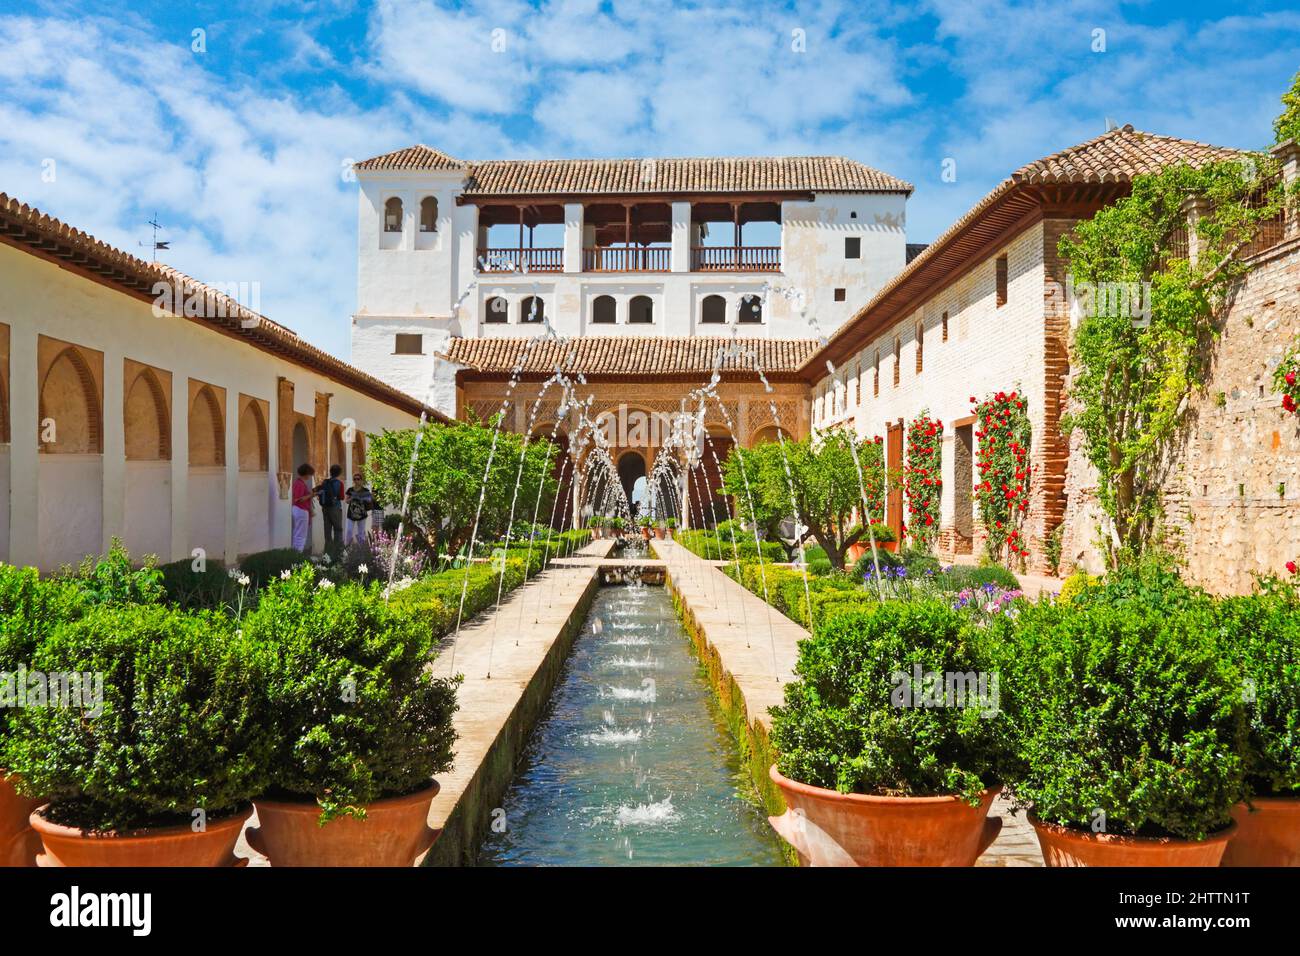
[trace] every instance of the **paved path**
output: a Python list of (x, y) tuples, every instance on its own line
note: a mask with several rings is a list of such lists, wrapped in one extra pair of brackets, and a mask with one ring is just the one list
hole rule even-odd
[[(750, 718), (769, 727), (768, 707), (782, 702), (784, 682), (792, 680), (798, 641), (810, 636), (806, 630), (774, 609), (707, 561), (671, 541), (655, 541), (654, 548), (666, 564), (680, 598), (691, 608), (694, 616), (743, 693)], [(977, 866), (1042, 866), (1042, 858), (1036, 837), (1024, 814), (1012, 815), (1007, 801), (999, 797), (991, 811), (1003, 818), (1003, 829), (994, 844), (980, 857)]]

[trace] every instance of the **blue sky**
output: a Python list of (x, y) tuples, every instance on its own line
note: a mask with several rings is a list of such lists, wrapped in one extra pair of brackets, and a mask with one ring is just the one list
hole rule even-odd
[[(164, 260), (210, 282), (260, 282), (262, 311), (345, 358), (356, 284), (356, 186), (342, 174), (347, 162), (420, 141), (467, 159), (504, 157), (843, 154), (907, 179), (917, 186), (908, 211), (909, 240), (927, 242), (1018, 165), (1101, 133), (1108, 118), (1154, 132), (1240, 147), (1266, 146), (1279, 97), (1300, 65), (1300, 12), (1282, 3), (981, 2), (940, 0), (901, 3), (629, 2), (350, 2), (346, 0), (112, 4), (0, 0), (0, 189), (131, 251), (151, 234), (145, 223), (156, 211), (173, 246)], [(946, 158), (955, 162), (956, 181), (941, 179)]]

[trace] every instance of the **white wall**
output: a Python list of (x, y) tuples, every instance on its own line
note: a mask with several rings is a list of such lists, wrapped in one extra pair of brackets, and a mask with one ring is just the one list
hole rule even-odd
[(170, 554), (171, 536), (171, 463), (167, 461), (127, 461), (125, 468), (124, 542), (128, 542), (132, 553), (141, 556), (153, 553), (165, 562)]
[(36, 512), (39, 523), (39, 537), (35, 542), (11, 541), (12, 563), (20, 563), (20, 554), (33, 552), (39, 567), (54, 571), (64, 564), (79, 565), (84, 555), (100, 553), (103, 521), (101, 487), (103, 475), (102, 458), (97, 454), (40, 455)]
[[(351, 419), (366, 434), (414, 425), (416, 416), (358, 392), (314, 370), (292, 364), (193, 319), (153, 316), (151, 305), (6, 245), (0, 245), (0, 322), (10, 326), (12, 442), (7, 471), (12, 500), (30, 503), (8, 514), (9, 560), (52, 570), (62, 562), (105, 550), (112, 530), (121, 528), (132, 554), (145, 554), (170, 541), (159, 556), (165, 561), (188, 557), (193, 547), (208, 547), (209, 556), (235, 561), (250, 527), (239, 517), (246, 507), (265, 522), (268, 546), (288, 546), (290, 536), (290, 502), (275, 495), (245, 495), (239, 482), (236, 422), (239, 393), (269, 402), (268, 441), (272, 470), (278, 468), (277, 382), (283, 376), (294, 384), (294, 410), (313, 416), (315, 393), (331, 393), (330, 420), (339, 423)], [(170, 485), (154, 485), (160, 498), (147, 518), (131, 487), (129, 463), (122, 462), (124, 421), (121, 398), (106, 394), (103, 418), (105, 457), (37, 453), (37, 339), (41, 334), (103, 353), (106, 380), (120, 379), (125, 358), (172, 372), (172, 460), (166, 463)], [(222, 483), (214, 498), (203, 497), (201, 514), (190, 507), (187, 413), (191, 378), (226, 389), (226, 463), (215, 475)], [(127, 477), (104, 488), (104, 464)], [(208, 521), (216, 513), (223, 514), (221, 530)], [(162, 522), (170, 521), (169, 535), (163, 533)]]

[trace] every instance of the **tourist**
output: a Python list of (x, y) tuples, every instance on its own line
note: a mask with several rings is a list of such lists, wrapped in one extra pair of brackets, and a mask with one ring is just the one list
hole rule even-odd
[(353, 479), (353, 485), (346, 490), (347, 514), (347, 521), (345, 537), (345, 544), (349, 546), (364, 539), (366, 532), (367, 517), (374, 507), (374, 497), (369, 488), (364, 485), (362, 473), (355, 473)]
[(343, 525), (342, 506), (344, 495), (344, 488), (339, 476), (342, 472), (341, 464), (330, 465), (329, 477), (316, 488), (322, 510), (324, 530), (324, 548), (326, 553), (336, 556), (341, 552)]
[(292, 483), (292, 533), (291, 542), (293, 548), (305, 554), (310, 552), (310, 535), (311, 517), (314, 510), (313, 497), (313, 489), (308, 479), (314, 475), (314, 470), (310, 464), (303, 463), (297, 470), (298, 477)]

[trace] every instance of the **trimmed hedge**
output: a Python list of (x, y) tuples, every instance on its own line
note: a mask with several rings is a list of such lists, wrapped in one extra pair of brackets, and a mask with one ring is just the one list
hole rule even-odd
[(1231, 807), (1243, 797), (1247, 722), (1242, 696), (1242, 674), (1222, 640), (1210, 607), (1147, 608), (1131, 603), (1062, 608), (1045, 602), (1024, 608), (1015, 620), (997, 619), (990, 628), (997, 642), (1003, 706), (1017, 732), (1015, 759), (1007, 779), (1019, 804), (1033, 804), (1034, 812), (1045, 821), (1087, 830), (1103, 821), (1106, 833), (1200, 839), (1228, 824)]
[(293, 548), (277, 548), (250, 554), (246, 556), (240, 564), (240, 569), (250, 577), (252, 586), (259, 589), (279, 578), (284, 571), (290, 571), (305, 563), (309, 563), (309, 556)]
[(800, 643), (795, 681), (785, 686), (784, 705), (772, 708), (772, 739), (778, 751), (778, 770), (791, 779), (838, 792), (899, 796), (959, 795), (975, 805), (982, 790), (996, 782), (1008, 748), (1005, 721), (996, 714), (996, 700), (963, 699), (959, 706), (926, 706), (921, 697), (927, 677), (915, 680), (914, 666), (924, 675), (939, 675), (938, 693), (944, 694), (946, 674), (988, 673), (992, 657), (968, 619), (941, 600), (880, 603), (870, 610), (836, 616), (820, 624), (813, 637)]
[(265, 699), (267, 652), (259, 643), (231, 631), (227, 618), (210, 612), (188, 613), (163, 605), (101, 604), (78, 619), (57, 625), (35, 651), (30, 666), (45, 673), (75, 673), (103, 679), (82, 682), (82, 697), (71, 706), (17, 707), (3, 758), (10, 771), (22, 775), (25, 790), (52, 798), (50, 817), (56, 822), (84, 828), (115, 830), (192, 822), (194, 809), (212, 816), (233, 812), (264, 791), (269, 783), (275, 737)]

